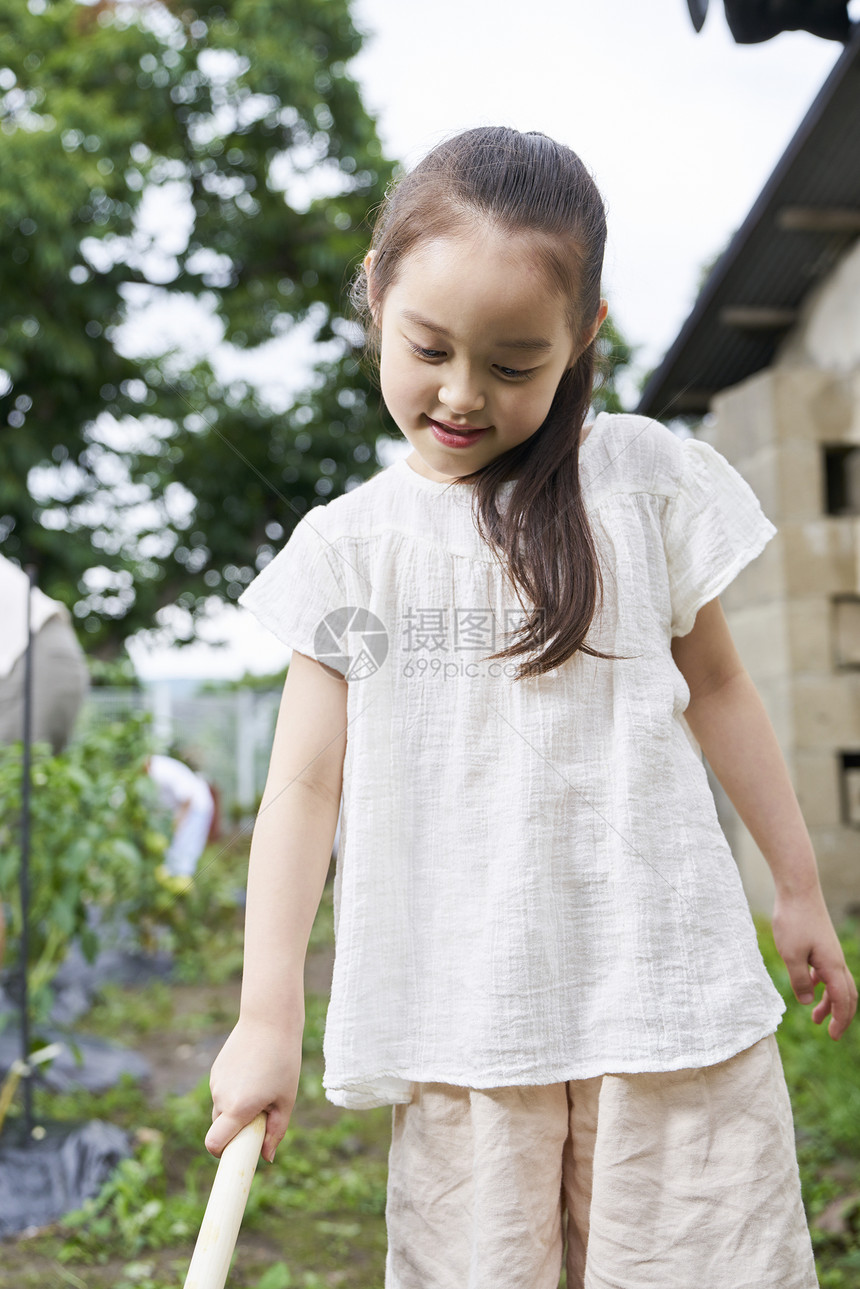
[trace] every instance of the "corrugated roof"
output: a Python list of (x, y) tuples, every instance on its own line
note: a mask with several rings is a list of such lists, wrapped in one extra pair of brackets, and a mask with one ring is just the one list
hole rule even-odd
[(640, 396), (637, 412), (662, 419), (706, 413), (712, 396), (770, 364), (778, 345), (795, 319), (801, 302), (860, 234), (860, 28), (838, 60), (747, 217), (710, 274), (685, 324)]

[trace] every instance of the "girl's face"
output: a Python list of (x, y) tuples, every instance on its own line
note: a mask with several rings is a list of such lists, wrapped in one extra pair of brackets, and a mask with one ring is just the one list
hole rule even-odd
[[(475, 471), (532, 436), (545, 420), (561, 378), (603, 323), (607, 306), (603, 300), (594, 327), (578, 341), (571, 335), (564, 299), (550, 285), (526, 237), (512, 237), (485, 229), (419, 244), (402, 262), (398, 276), (373, 316), (381, 332), (380, 374), (383, 397), (390, 413), (414, 450), (407, 460), (418, 473), (441, 482)], [(456, 437), (456, 430), (482, 430), (474, 440)], [(372, 255), (366, 261), (373, 308)]]

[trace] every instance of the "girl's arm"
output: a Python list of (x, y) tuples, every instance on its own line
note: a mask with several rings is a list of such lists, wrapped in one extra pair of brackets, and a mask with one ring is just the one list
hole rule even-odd
[(776, 947), (787, 966), (794, 991), (801, 1004), (814, 1001), (813, 986), (823, 982), (826, 989), (811, 1015), (817, 1025), (830, 1013), (829, 1035), (838, 1040), (857, 1010), (858, 994), (824, 900), (813, 848), (778, 740), (763, 703), (736, 650), (718, 598), (700, 608), (690, 634), (671, 639), (672, 655), (690, 690), (690, 702), (684, 714), (690, 728), (714, 772), (763, 855), (773, 875), (776, 891), (772, 923)]
[(298, 1087), (304, 1019), (304, 965), (309, 937), (329, 869), (340, 804), (347, 721), (347, 682), (331, 669), (294, 650), (287, 675), (276, 728), (265, 789), (252, 836), (248, 876), (243, 977), (239, 1021), (212, 1066), (213, 1124), (206, 1137), (206, 1148), (217, 1157), (230, 1139), (262, 1110), (269, 1118), (262, 1153), (270, 1161), (288, 1126)]

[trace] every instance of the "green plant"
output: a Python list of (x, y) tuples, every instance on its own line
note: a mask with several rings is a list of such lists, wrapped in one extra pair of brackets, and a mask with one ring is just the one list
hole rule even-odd
[(286, 1263), (280, 1261), (269, 1268), (258, 1282), (257, 1289), (291, 1289), (296, 1284)]
[(240, 677), (235, 679), (222, 679), (205, 681), (198, 689), (198, 694), (222, 694), (240, 691), (281, 692), (284, 686), (288, 668), (284, 667), (275, 672), (262, 674), (254, 673), (247, 671)]
[[(378, 426), (369, 384), (355, 361), (346, 326), (344, 283), (365, 247), (364, 215), (380, 200), (392, 171), (348, 64), (363, 43), (347, 0), (223, 0), (201, 4), (35, 1), (1, 4), (0, 142), (3, 317), (0, 332), (0, 423), (3, 433), (0, 509), (5, 553), (36, 558), (43, 588), (72, 607), (93, 651), (108, 657), (138, 628), (155, 628), (158, 608), (178, 602), (182, 619), (158, 633), (187, 641), (216, 596), (232, 602), (290, 524), (327, 490), (335, 494), (375, 472)], [(218, 317), (226, 345), (254, 353), (299, 323), (310, 328), (310, 360), (303, 393), (286, 401), (244, 378), (221, 379), (195, 341), (168, 334), (136, 354), (114, 344), (118, 323), (134, 305), (126, 296), (150, 282), (133, 246), (138, 211), (169, 181), (183, 202), (189, 235), (176, 251), (176, 277), (157, 288), (171, 300), (195, 300)], [(114, 418), (125, 428), (119, 437), (102, 424)]]
[[(115, 1088), (96, 1094), (81, 1089), (59, 1095), (40, 1084), (33, 1090), (36, 1120), (108, 1119), (129, 1134), (137, 1167), (127, 1168), (82, 1214), (24, 1241), (4, 1245), (0, 1263), (0, 1289), (42, 1289), (45, 1285), (90, 1289), (165, 1289), (182, 1283), (217, 1165), (202, 1146), (213, 1108), (206, 1076), (188, 1093), (164, 1095), (165, 1080), (139, 1085), (126, 1075)], [(293, 1120), (274, 1165), (263, 1163), (257, 1169), (229, 1283), (253, 1289), (323, 1289), (336, 1283), (347, 1289), (381, 1285), (386, 1246), (384, 1210), (391, 1115), (389, 1106), (358, 1113), (341, 1110), (323, 1098), (321, 1045), (328, 996), (309, 991), (301, 1084)], [(173, 983), (109, 988), (83, 1023), (84, 1028), (139, 1048), (158, 1065), (180, 1042), (189, 1041), (213, 1054), (231, 1026), (237, 997), (236, 981), (220, 985), (224, 940), (218, 936), (217, 953), (198, 956), (206, 986)], [(248, 841), (205, 855), (212, 880), (233, 887), (242, 882)], [(320, 944), (329, 944), (333, 890), (327, 882), (319, 911)], [(240, 918), (234, 908), (235, 923), (227, 943), (230, 955), (240, 942)], [(98, 1239), (90, 1237), (90, 1220), (97, 1224)]]
[[(55, 756), (46, 744), (33, 745), (30, 800), (30, 859), (29, 978), (32, 1009), (37, 1022), (47, 1018), (51, 1002), (50, 984), (72, 941), (77, 938), (86, 957), (92, 962), (98, 950), (99, 937), (117, 912), (146, 931), (143, 914), (155, 901), (159, 886), (155, 871), (168, 844), (165, 832), (157, 826), (159, 811), (143, 764), (149, 749), (149, 716), (134, 713), (124, 720), (96, 729)], [(18, 888), (21, 847), (22, 745), (18, 743), (0, 749), (0, 890), (7, 896)], [(21, 935), (21, 910), (17, 899), (9, 905), (8, 930), (12, 955)]]
[[(826, 1019), (820, 1027), (813, 1024), (810, 1017), (811, 1007), (801, 1007), (794, 996), (786, 966), (776, 950), (769, 920), (757, 916), (756, 923), (760, 948), (770, 975), (788, 1007), (776, 1033), (798, 1130), (809, 1139), (828, 1142), (831, 1149), (860, 1160), (860, 1085), (856, 1076), (860, 1063), (860, 1023), (855, 1019), (837, 1043), (829, 1038)], [(847, 920), (837, 929), (849, 969), (856, 979), (860, 979), (860, 921)], [(819, 986), (817, 997), (823, 992)]]
[(247, 838), (240, 835), (234, 839), (207, 847), (199, 861), (193, 883), (185, 893), (177, 895), (162, 886), (151, 913), (154, 923), (174, 957), (174, 978), (183, 983), (220, 983), (242, 973), (242, 916), (237, 904), (239, 894), (245, 887), (247, 875)]
[[(239, 966), (237, 952), (212, 954), (212, 945), (236, 920), (235, 885), (219, 858), (228, 848), (204, 855), (191, 888), (178, 893), (158, 877), (172, 825), (144, 768), (151, 746), (149, 713), (132, 713), (122, 720), (93, 729), (55, 757), (46, 745), (34, 745), (31, 782), (30, 907), (28, 970), (32, 1012), (37, 1024), (46, 1021), (52, 1005), (51, 983), (73, 940), (78, 941), (87, 960), (93, 961), (100, 947), (121, 929), (123, 940), (146, 952), (158, 947), (174, 954), (183, 977), (194, 978), (204, 957), (213, 957), (226, 975)], [(22, 773), (21, 744), (0, 749), (0, 889), (8, 898), (17, 888), (19, 876)], [(10, 899), (8, 922), (8, 962), (18, 964), (21, 929), (20, 904)]]
[[(835, 1044), (827, 1032), (827, 1019), (818, 1028), (810, 1019), (811, 1008), (799, 1006), (794, 996), (786, 967), (776, 949), (769, 920), (757, 916), (755, 920), (762, 954), (770, 975), (788, 1006), (776, 1035), (793, 1109), (803, 1198), (809, 1221), (821, 1289), (856, 1289), (860, 1267), (860, 1205), (856, 1203), (860, 1188), (860, 1091), (856, 1074), (860, 1060), (860, 1023), (856, 1019)], [(857, 980), (860, 976), (860, 921), (847, 920), (837, 929), (849, 969)], [(817, 1226), (819, 1217), (826, 1223), (824, 1228)]]
[(109, 687), (126, 689), (135, 692), (142, 692), (143, 686), (134, 665), (128, 654), (125, 652), (120, 656), (110, 659), (104, 659), (89, 655), (87, 661), (91, 686), (95, 688)]

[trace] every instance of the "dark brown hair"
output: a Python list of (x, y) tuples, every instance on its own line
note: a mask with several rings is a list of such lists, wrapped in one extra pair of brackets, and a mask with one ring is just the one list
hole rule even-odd
[[(532, 234), (539, 263), (567, 301), (571, 334), (585, 338), (598, 315), (606, 225), (603, 201), (589, 172), (575, 152), (537, 132), (524, 133), (503, 127), (471, 129), (440, 144), (388, 191), (377, 216), (372, 238), (374, 303), (380, 306), (406, 255), (421, 241), (453, 234), (477, 219), (506, 234)], [(593, 339), (561, 379), (547, 417), (531, 437), (473, 473), (459, 477), (452, 485), (474, 483), (475, 524), (484, 540), (501, 554), (501, 562), (518, 598), (520, 587), (531, 602), (524, 625), (514, 634), (523, 637), (490, 658), (516, 657), (545, 644), (544, 652), (519, 666), (516, 679), (541, 675), (561, 665), (578, 651), (606, 659), (617, 657), (589, 648), (584, 641), (604, 590), (601, 569), (582, 498), (579, 477), (579, 450), (582, 427), (592, 401), (597, 347)], [(378, 363), (380, 338), (370, 310), (367, 276), (363, 265), (352, 285), (351, 298), (364, 327), (368, 352)], [(500, 484), (516, 478), (503, 514), (495, 503)]]

